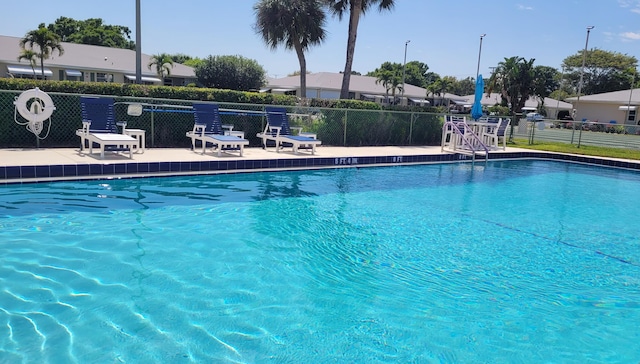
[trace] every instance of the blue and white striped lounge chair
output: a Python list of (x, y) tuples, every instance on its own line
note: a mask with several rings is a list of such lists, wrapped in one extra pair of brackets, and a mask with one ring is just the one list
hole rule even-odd
[(92, 155), (94, 143), (98, 145), (100, 149), (100, 155), (103, 160), (105, 150), (110, 151), (128, 151), (130, 159), (132, 156), (132, 149), (138, 146), (138, 140), (130, 136), (118, 132), (118, 125), (127, 125), (123, 122), (117, 124), (115, 120), (114, 104), (114, 99), (109, 97), (80, 97), (82, 124), (82, 129), (78, 129), (76, 133), (81, 139), (81, 152), (87, 147)]
[(193, 104), (195, 124), (192, 131), (187, 132), (186, 136), (192, 139), (192, 148), (195, 152), (196, 145), (196, 141), (200, 141), (202, 145), (202, 154), (205, 153), (207, 144), (212, 144), (212, 150), (217, 150), (217, 155), (221, 157), (221, 152), (238, 151), (240, 156), (242, 156), (244, 146), (249, 145), (249, 141), (237, 135), (225, 135), (223, 131), (220, 116), (218, 104)]
[(321, 141), (312, 136), (296, 135), (292, 135), (287, 113), (285, 107), (276, 107), (270, 106), (265, 108), (267, 123), (265, 129), (262, 133), (258, 133), (257, 137), (262, 139), (263, 148), (266, 148), (269, 141), (275, 142), (276, 151), (279, 152), (281, 148), (292, 147), (294, 154), (298, 154), (299, 149), (306, 149), (311, 151), (311, 154), (315, 154), (316, 146), (321, 145)]

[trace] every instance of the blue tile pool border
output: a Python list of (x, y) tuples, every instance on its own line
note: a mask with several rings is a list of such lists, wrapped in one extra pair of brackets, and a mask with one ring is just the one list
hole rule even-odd
[[(203, 174), (245, 172), (261, 170), (276, 170), (309, 169), (390, 165), (467, 162), (472, 162), (472, 158), (467, 155), (445, 153), (441, 154), (389, 156), (341, 157), (326, 157), (310, 156), (306, 158), (220, 160), (171, 162), (88, 163), (90, 164), (4, 166), (0, 166), (0, 184), (25, 183), (59, 180), (117, 178), (163, 176), (179, 174)], [(599, 158), (590, 156), (571, 155), (536, 151), (491, 153), (488, 160), (533, 159), (554, 160), (636, 170), (640, 170), (640, 162)], [(476, 158), (474, 163), (484, 163), (484, 158)]]

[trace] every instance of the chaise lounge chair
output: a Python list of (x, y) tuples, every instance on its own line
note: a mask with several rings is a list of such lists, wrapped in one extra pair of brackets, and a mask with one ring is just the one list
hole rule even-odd
[[(93, 154), (93, 147), (96, 143), (100, 149), (100, 158), (104, 159), (104, 151), (129, 151), (129, 158), (132, 158), (132, 149), (138, 146), (138, 140), (130, 136), (120, 133), (118, 133), (114, 110), (114, 99), (106, 97), (81, 97), (80, 100), (81, 105), (82, 129), (78, 129), (76, 133), (81, 139), (81, 152), (88, 146), (90, 154)], [(123, 122), (122, 125), (127, 124)]]
[(205, 153), (207, 143), (212, 144), (212, 150), (217, 149), (217, 155), (220, 156), (222, 151), (238, 151), (240, 156), (242, 156), (244, 146), (249, 145), (249, 141), (237, 135), (225, 135), (223, 131), (220, 116), (218, 105), (214, 104), (193, 104), (195, 122), (193, 130), (186, 133), (187, 137), (191, 138), (192, 144), (192, 148), (195, 152), (196, 145), (196, 141), (200, 141), (202, 145), (202, 154)]
[[(506, 140), (507, 130), (510, 124), (510, 118), (498, 118), (495, 121), (495, 126), (492, 126), (486, 129), (486, 132), (482, 136), (483, 141), (488, 148), (495, 150), (499, 149), (506, 150)], [(491, 119), (488, 120), (492, 123)]]
[(321, 145), (321, 141), (312, 136), (294, 135), (291, 132), (292, 127), (289, 126), (288, 116), (284, 107), (266, 107), (267, 124), (263, 133), (258, 133), (257, 136), (262, 139), (262, 147), (266, 149), (268, 141), (274, 141), (277, 152), (284, 147), (292, 147), (294, 154), (297, 154), (300, 149), (307, 149), (311, 150), (311, 154), (315, 154), (316, 146)]

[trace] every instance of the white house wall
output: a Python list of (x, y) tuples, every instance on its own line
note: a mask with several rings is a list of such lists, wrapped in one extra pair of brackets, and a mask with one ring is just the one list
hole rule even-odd
[(550, 118), (554, 119), (558, 117), (557, 116), (560, 110), (567, 110), (569, 109), (563, 108), (556, 108), (555, 105), (551, 106), (552, 105), (546, 105), (545, 103), (545, 108), (547, 117)]
[[(581, 101), (577, 105), (577, 111), (575, 120), (587, 119), (593, 122), (608, 122), (615, 119), (618, 124), (624, 123), (626, 116), (626, 111), (622, 111), (617, 108), (622, 105), (615, 104), (591, 103)], [(628, 123), (635, 125), (634, 121)]]
[(306, 97), (309, 98), (333, 99), (339, 99), (340, 97), (340, 91), (331, 90), (317, 89), (310, 89), (308, 88), (306, 92)]

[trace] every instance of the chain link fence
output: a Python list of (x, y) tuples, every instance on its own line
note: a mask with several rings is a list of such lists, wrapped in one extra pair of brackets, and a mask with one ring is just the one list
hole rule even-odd
[(527, 139), (530, 144), (542, 141), (558, 142), (572, 144), (578, 144), (609, 147), (614, 147), (630, 149), (640, 149), (640, 126), (629, 124), (621, 124), (610, 122), (550, 120), (531, 122), (521, 118), (513, 128), (513, 138)]
[[(289, 106), (290, 125), (302, 127), (305, 132), (315, 133), (325, 146), (377, 146), (440, 145), (443, 115), (432, 113), (347, 109)], [(79, 98), (84, 95), (48, 92), (56, 108), (52, 116), (49, 131), (49, 121), (45, 121), (40, 140), (24, 126), (20, 125), (15, 121), (26, 122), (15, 110), (14, 103), (21, 91), (0, 90), (0, 148), (34, 147), (38, 145), (44, 148), (69, 147), (79, 147), (80, 141), (74, 132), (82, 127)], [(194, 119), (190, 106), (199, 101), (126, 97), (115, 97), (116, 121), (126, 121), (128, 128), (146, 130), (146, 146), (158, 148), (189, 148), (191, 144), (185, 133), (193, 129)], [(264, 113), (265, 105), (219, 102), (222, 123), (233, 126), (233, 130), (243, 131), (251, 146), (258, 147), (262, 143), (255, 135), (264, 130), (266, 119)], [(127, 115), (128, 104), (141, 104), (144, 108), (141, 116)]]
[[(440, 145), (444, 114), (433, 113), (329, 108), (298, 106), (287, 106), (291, 125), (302, 127), (305, 132), (315, 133), (325, 146), (389, 146)], [(0, 148), (30, 148), (38, 146), (45, 148), (68, 147), (79, 147), (80, 139), (74, 132), (82, 126), (80, 110), (79, 94), (48, 92), (56, 108), (52, 115), (49, 130), (49, 121), (45, 121), (40, 140), (24, 126), (25, 120), (15, 111), (14, 102), (22, 91), (0, 90)], [(193, 128), (194, 118), (190, 107), (197, 101), (187, 100), (126, 97), (114, 97), (116, 104), (116, 120), (127, 122), (127, 128), (146, 130), (146, 146), (158, 148), (190, 148), (190, 139), (184, 135)], [(513, 138), (527, 138), (531, 144), (537, 141), (549, 141), (566, 143), (640, 149), (640, 127), (635, 125), (594, 122), (579, 122), (560, 120), (548, 120), (532, 123), (523, 118), (513, 125)], [(267, 105), (219, 102), (222, 122), (235, 130), (244, 132), (252, 147), (262, 146), (256, 134), (263, 131), (266, 123), (264, 109)], [(128, 104), (141, 104), (143, 108), (142, 116), (127, 115)]]

